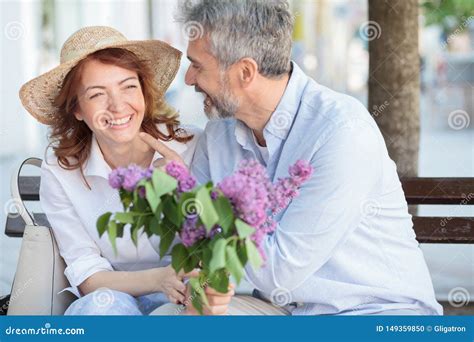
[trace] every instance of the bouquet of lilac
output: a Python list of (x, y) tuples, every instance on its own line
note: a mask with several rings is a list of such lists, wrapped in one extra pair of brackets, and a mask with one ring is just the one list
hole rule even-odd
[(115, 250), (117, 237), (122, 237), (125, 226), (130, 223), (131, 237), (136, 246), (139, 234), (145, 232), (149, 237), (154, 234), (160, 236), (159, 254), (162, 258), (169, 250), (175, 237), (179, 236), (180, 242), (171, 248), (172, 266), (177, 272), (181, 270), (188, 272), (196, 268), (201, 269), (199, 277), (190, 279), (192, 304), (201, 314), (203, 306), (208, 303), (204, 290), (204, 286), (210, 286), (223, 294), (228, 291), (230, 274), (239, 283), (244, 273), (244, 268), (248, 262), (257, 270), (265, 261), (263, 242), (266, 235), (272, 233), (276, 227), (275, 215), (287, 206), (298, 193), (300, 186), (312, 175), (313, 169), (307, 162), (300, 160), (289, 168), (289, 177), (280, 179), (274, 185), (270, 180), (264, 167), (254, 160), (243, 160), (237, 171), (214, 186), (212, 182), (196, 187), (196, 180), (182, 164), (175, 162), (168, 163), (164, 170), (150, 168), (142, 169), (135, 165), (113, 170), (109, 177), (109, 184), (118, 191), (125, 211), (112, 214), (108, 212), (98, 218), (97, 227), (100, 236), (106, 231)]

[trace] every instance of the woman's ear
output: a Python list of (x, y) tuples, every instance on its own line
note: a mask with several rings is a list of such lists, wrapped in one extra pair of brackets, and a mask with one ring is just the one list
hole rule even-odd
[(239, 62), (239, 80), (243, 88), (249, 86), (256, 77), (258, 73), (258, 66), (255, 60), (247, 57), (242, 59)]
[(84, 120), (82, 114), (78, 111), (74, 112), (74, 114), (75, 118), (79, 121), (83, 121)]

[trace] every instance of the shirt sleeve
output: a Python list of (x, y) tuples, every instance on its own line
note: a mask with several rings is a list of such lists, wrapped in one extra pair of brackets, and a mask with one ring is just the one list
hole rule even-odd
[(72, 286), (78, 286), (94, 273), (105, 270), (112, 271), (113, 269), (110, 263), (106, 258), (102, 257), (98, 246), (88, 233), (79, 218), (72, 204), (55, 175), (43, 161), (41, 173), (40, 198), (41, 206), (50, 223), (56, 240), (58, 244), (59, 251), (67, 266), (64, 273), (69, 282)]
[(191, 173), (196, 177), (198, 184), (203, 184), (211, 180), (209, 161), (207, 146), (207, 139), (206, 135), (208, 130), (205, 130), (199, 137), (197, 142), (196, 147), (191, 165)]
[(265, 266), (255, 271), (250, 265), (246, 267), (247, 279), (258, 289), (268, 294), (279, 287), (291, 291), (295, 290), (328, 261), (335, 252), (358, 226), (361, 221), (365, 206), (376, 202), (376, 198), (372, 198), (373, 192), (381, 178), (381, 165), (380, 146), (382, 137), (376, 132), (375, 128), (364, 122), (356, 122), (338, 129), (313, 156), (311, 163), (314, 168), (314, 175), (300, 188), (300, 195), (292, 201), (283, 215), (274, 233), (266, 237), (263, 248), (267, 258)]

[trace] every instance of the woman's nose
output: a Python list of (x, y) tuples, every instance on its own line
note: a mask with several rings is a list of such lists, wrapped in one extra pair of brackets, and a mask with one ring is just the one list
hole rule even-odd
[(109, 111), (114, 112), (119, 112), (124, 108), (125, 102), (120, 94), (114, 92), (110, 94), (109, 99), (108, 107)]

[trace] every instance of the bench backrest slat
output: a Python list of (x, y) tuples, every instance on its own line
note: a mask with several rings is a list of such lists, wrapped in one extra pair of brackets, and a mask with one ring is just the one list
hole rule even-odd
[(402, 185), (408, 204), (441, 204), (445, 205), (450, 204), (474, 204), (474, 178), (401, 178)]

